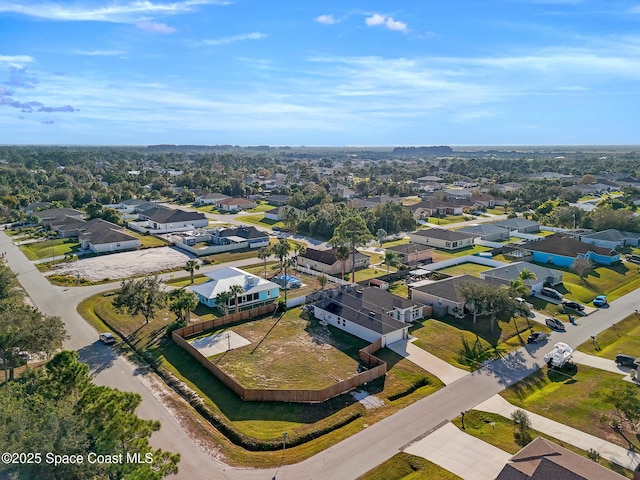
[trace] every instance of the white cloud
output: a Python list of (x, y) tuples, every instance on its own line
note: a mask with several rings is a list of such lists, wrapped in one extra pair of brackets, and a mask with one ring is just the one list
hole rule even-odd
[(408, 28), (407, 24), (403, 22), (395, 20), (392, 17), (376, 13), (366, 18), (365, 22), (367, 26), (383, 26), (390, 30), (395, 31), (407, 32)]
[(10, 56), (0, 55), (0, 65), (4, 64), (15, 68), (24, 68), (25, 64), (34, 62), (33, 57), (26, 55), (22, 55)]
[(197, 43), (201, 45), (214, 46), (226, 45), (241, 41), (252, 40), (259, 40), (267, 37), (267, 35), (259, 32), (253, 32), (251, 33), (243, 34), (215, 39), (207, 39)]
[(72, 53), (77, 55), (92, 56), (118, 56), (125, 55), (127, 52), (123, 50), (95, 50), (89, 51), (77, 50)]
[(120, 23), (136, 23), (156, 16), (180, 14), (190, 12), (197, 6), (213, 4), (218, 5), (227, 5), (228, 1), (218, 0), (191, 0), (162, 4), (146, 0), (138, 0), (128, 3), (112, 3), (104, 6), (90, 7), (71, 5), (63, 3), (39, 3), (35, 2), (11, 3), (0, 0), (0, 13), (15, 13), (52, 20), (77, 21), (98, 21)]
[(338, 18), (337, 20), (333, 15), (321, 15), (317, 17), (316, 16), (315, 21), (322, 24), (331, 25), (335, 24), (339, 22)]
[(147, 21), (141, 21), (136, 24), (136, 27), (141, 30), (148, 33), (171, 34), (176, 32), (176, 29), (164, 23), (160, 23)]

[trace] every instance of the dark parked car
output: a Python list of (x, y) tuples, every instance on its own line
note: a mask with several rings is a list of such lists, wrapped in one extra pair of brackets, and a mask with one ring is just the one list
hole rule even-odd
[(528, 337), (527, 339), (527, 343), (531, 344), (532, 343), (538, 343), (546, 340), (549, 334), (544, 332), (532, 332)]
[(556, 330), (565, 331), (566, 329), (565, 324), (561, 321), (555, 318), (550, 317), (545, 319), (545, 323), (548, 327), (553, 329)]
[(579, 311), (584, 311), (585, 307), (577, 302), (571, 301), (566, 301), (566, 300), (562, 302), (563, 306), (564, 306), (571, 309)]
[(630, 355), (622, 354), (617, 354), (615, 360), (616, 364), (620, 366), (624, 366), (629, 367), (636, 369), (640, 363), (640, 359)]
[(559, 300), (562, 300), (563, 296), (559, 292), (554, 289), (547, 287), (545, 287), (541, 289), (541, 294), (545, 296)]

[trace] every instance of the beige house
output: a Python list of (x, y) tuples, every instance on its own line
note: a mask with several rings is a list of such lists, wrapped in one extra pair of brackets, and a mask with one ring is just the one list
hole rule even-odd
[(410, 242), (427, 246), (449, 250), (453, 250), (466, 247), (473, 246), (476, 238), (479, 238), (479, 235), (450, 230), (435, 228), (429, 228), (431, 229), (419, 230), (409, 233)]
[[(299, 256), (297, 262), (298, 266), (309, 268), (333, 276), (342, 274), (342, 263), (336, 258), (335, 249), (323, 250), (319, 250), (307, 248), (306, 252)], [(370, 263), (370, 257), (359, 252), (355, 253), (355, 270), (369, 267)], [(348, 260), (345, 261), (344, 272), (351, 272), (351, 254)]]

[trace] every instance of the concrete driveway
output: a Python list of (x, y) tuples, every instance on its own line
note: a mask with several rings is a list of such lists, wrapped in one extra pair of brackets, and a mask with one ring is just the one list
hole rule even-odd
[(447, 423), (434, 432), (412, 444), (403, 450), (407, 453), (422, 457), (442, 467), (466, 480), (493, 480), (512, 456), (512, 454), (499, 449), (483, 441), (465, 433), (451, 423)]
[(414, 339), (406, 339), (387, 345), (388, 348), (437, 377), (446, 385), (448, 385), (469, 374), (469, 372), (455, 367), (417, 346), (413, 344)]

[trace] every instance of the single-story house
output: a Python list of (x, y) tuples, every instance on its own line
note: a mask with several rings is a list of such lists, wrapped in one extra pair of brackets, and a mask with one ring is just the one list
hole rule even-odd
[(157, 206), (139, 213), (139, 222), (129, 222), (129, 226), (134, 229), (158, 233), (168, 233), (193, 230), (208, 226), (209, 220), (203, 213), (169, 208), (162, 206)]
[(141, 245), (141, 241), (137, 238), (125, 232), (123, 227), (101, 219), (97, 218), (86, 222), (84, 229), (79, 235), (79, 239), (82, 249), (91, 251), (95, 253), (103, 253), (121, 251), (135, 249)]
[(215, 204), (221, 200), (225, 199), (230, 198), (229, 196), (221, 193), (215, 192), (204, 192), (195, 196), (194, 205), (208, 205)]
[(287, 211), (290, 210), (294, 211), (300, 217), (304, 212), (301, 210), (294, 207), (288, 206), (284, 206), (277, 207), (270, 210), (265, 211), (264, 218), (276, 221), (280, 221), (284, 219)]
[(38, 218), (40, 224), (46, 227), (49, 227), (54, 224), (60, 224), (70, 218), (84, 219), (85, 215), (84, 213), (78, 210), (70, 208), (55, 208), (33, 212), (34, 216)]
[(75, 217), (65, 216), (49, 220), (48, 223), (48, 228), (56, 232), (58, 237), (67, 238), (73, 238), (78, 237), (80, 232), (84, 229), (87, 222), (86, 220)]
[(114, 204), (103, 205), (105, 206), (103, 207), (115, 209), (120, 213), (128, 213), (141, 212), (152, 208), (158, 205), (156, 202), (150, 202), (144, 199), (130, 198)]
[[(382, 338), (382, 347), (408, 337), (409, 324), (398, 320), (388, 314), (386, 310), (388, 305), (382, 305), (365, 300), (362, 293), (358, 293), (351, 287), (341, 287), (343, 288), (326, 291), (320, 300), (313, 304), (313, 313), (316, 318), (344, 331), (370, 342), (374, 342)], [(373, 300), (377, 299), (383, 291), (376, 289), (371, 290), (375, 290)]]
[(477, 236), (483, 240), (490, 241), (494, 241), (509, 240), (509, 230), (505, 228), (491, 224), (483, 223), (462, 228), (456, 231), (472, 234)]
[(49, 209), (53, 206), (53, 204), (49, 202), (31, 202), (23, 208), (24, 212), (29, 215), (33, 214), (34, 212)]
[(615, 249), (619, 247), (632, 246), (638, 246), (640, 239), (640, 233), (619, 231), (615, 229), (610, 229), (582, 235), (579, 238), (582, 242), (604, 248)]
[(523, 280), (523, 283), (528, 287), (531, 292), (539, 293), (544, 285), (549, 285), (554, 286), (562, 283), (563, 272), (527, 262), (514, 262), (503, 266), (494, 268), (480, 273), (480, 278), (490, 283), (494, 283), (508, 286), (510, 282), (518, 278), (520, 274), (523, 270), (527, 270), (535, 274), (536, 278)]
[(425, 263), (431, 263), (433, 255), (433, 248), (421, 244), (413, 243), (409, 243), (386, 248), (386, 251), (394, 252), (398, 256), (398, 260), (403, 264), (409, 266)]
[(350, 207), (359, 209), (364, 210), (395, 201), (397, 202), (397, 200), (389, 196), (385, 195), (381, 195), (377, 196), (364, 198), (357, 198), (350, 201), (349, 204)]
[(474, 241), (478, 235), (456, 231), (436, 228), (429, 228), (431, 229), (419, 230), (409, 233), (410, 242), (448, 250), (453, 250), (474, 245)]
[(287, 205), (289, 200), (289, 196), (287, 195), (272, 195), (267, 198), (267, 203), (275, 207), (279, 207)]
[(224, 306), (218, 304), (217, 298), (219, 294), (229, 292), (232, 286), (239, 285), (243, 288), (243, 293), (238, 296), (238, 307), (243, 310), (272, 303), (279, 297), (279, 286), (275, 283), (234, 267), (227, 267), (205, 274), (211, 279), (207, 282), (189, 287), (198, 297), (199, 302), (213, 308), (220, 308), (233, 311), (235, 307), (235, 297), (230, 297)]
[(330, 190), (329, 190), (331, 194), (349, 199), (356, 197), (356, 192), (347, 186), (338, 182), (331, 182), (330, 185)]
[(586, 480), (621, 480), (625, 477), (601, 465), (594, 461), (575, 453), (541, 437), (537, 437), (512, 457), (497, 476), (495, 480), (540, 480), (557, 479)]
[(461, 284), (468, 283), (478, 283), (487, 284), (482, 279), (469, 275), (460, 275), (442, 280), (410, 288), (410, 298), (415, 301), (432, 307), (434, 316), (441, 317), (450, 314), (454, 315), (465, 310), (465, 299), (461, 294), (459, 289)]
[(411, 211), (413, 216), (417, 221), (431, 216), (454, 215), (458, 215), (462, 214), (464, 210), (464, 206), (458, 203), (451, 201), (443, 200), (433, 197), (428, 197), (417, 203), (406, 207), (407, 209)]
[(517, 217), (515, 218), (507, 219), (503, 221), (495, 222), (491, 223), (491, 225), (498, 226), (506, 229), (510, 231), (517, 231), (521, 233), (535, 233), (540, 231), (540, 224), (537, 222), (522, 218)]
[(234, 228), (229, 228), (219, 231), (218, 237), (222, 239), (227, 239), (231, 240), (244, 241), (248, 242), (248, 248), (258, 248), (270, 245), (269, 244), (269, 235), (266, 233), (259, 230), (253, 226), (239, 226)]
[(234, 212), (251, 209), (256, 207), (256, 203), (251, 200), (243, 198), (226, 198), (218, 200), (215, 204), (217, 206), (215, 207), (221, 210), (230, 212)]
[[(323, 250), (319, 250), (311, 248), (307, 248), (305, 252), (298, 257), (297, 262), (298, 266), (312, 269), (330, 275), (339, 275), (342, 271), (342, 263), (338, 260), (334, 249)], [(355, 270), (369, 267), (370, 263), (370, 257), (361, 253), (356, 251), (355, 256)], [(350, 272), (352, 264), (352, 256), (350, 255), (344, 266), (344, 272)]]
[(480, 193), (476, 192), (471, 195), (470, 200), (473, 204), (479, 208), (493, 208), (496, 204), (496, 200), (494, 196), (490, 194), (486, 193)]
[(531, 252), (534, 262), (552, 264), (558, 266), (571, 268), (576, 259), (581, 258), (588, 258), (596, 264), (605, 265), (611, 265), (620, 261), (620, 254), (614, 250), (595, 246), (568, 237), (550, 236), (540, 241), (527, 243), (522, 248)]

